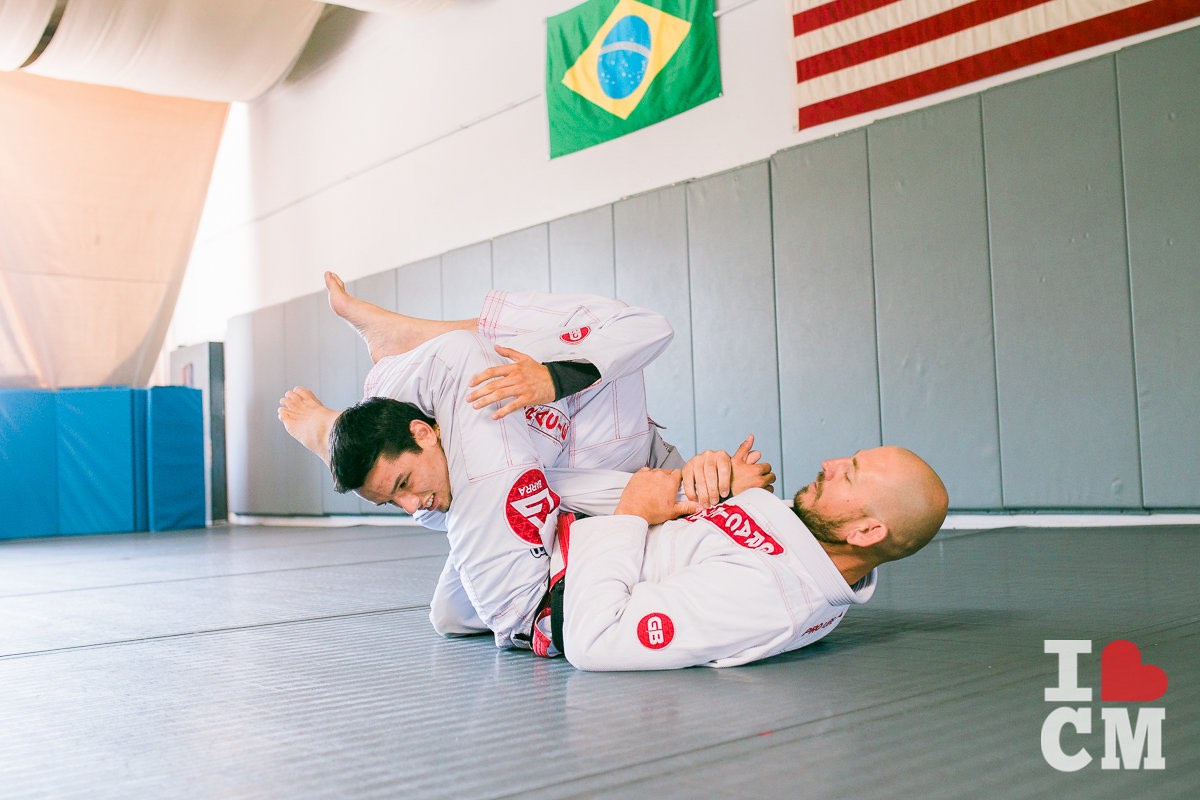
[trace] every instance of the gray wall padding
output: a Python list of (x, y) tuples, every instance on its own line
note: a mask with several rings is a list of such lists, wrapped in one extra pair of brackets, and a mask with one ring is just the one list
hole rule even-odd
[(545, 292), (550, 290), (550, 266), (548, 225), (542, 224), (498, 237), (492, 241), (493, 278), (494, 286), (516, 291), (540, 291)]
[(734, 450), (746, 435), (753, 432), (764, 459), (774, 465), (781, 485), (788, 467), (782, 460), (780, 440), (779, 365), (776, 348), (775, 297), (772, 281), (770, 178), (768, 164), (763, 162), (687, 184), (696, 437), (698, 448)]
[(616, 295), (631, 304), (653, 309), (666, 317), (674, 329), (674, 338), (666, 350), (645, 372), (648, 407), (653, 419), (662, 426), (664, 438), (689, 454), (697, 452), (691, 318), (686, 191), (683, 186), (673, 186), (619, 202), (613, 205), (614, 236), (616, 267)]
[(870, 131), (871, 218), (878, 329), (882, 439), (918, 451), (943, 475), (957, 507), (981, 509), (1001, 507), (996, 380), (982, 130), (978, 99), (969, 98), (878, 123)]
[(615, 294), (612, 206), (604, 206), (550, 222), (548, 227), (550, 263), (550, 289), (557, 293), (583, 293), (611, 296)]
[(821, 460), (880, 445), (878, 367), (865, 132), (859, 131), (777, 154), (772, 160), (775, 264), (781, 380), (780, 397), (786, 488), (800, 488), (816, 476)]
[(1200, 211), (1200, 112), (1200, 28), (1140, 45), (1117, 54), (1117, 66), (1133, 304), (1133, 328), (1145, 505), (1155, 507), (1197, 506), (1200, 495)]
[(1016, 508), (1059, 507), (1140, 507), (1142, 498), (1138, 458), (1130, 302), (1116, 92), (1112, 57), (1088, 62), (992, 90), (982, 97), (995, 319), (1002, 475), (1005, 505)]

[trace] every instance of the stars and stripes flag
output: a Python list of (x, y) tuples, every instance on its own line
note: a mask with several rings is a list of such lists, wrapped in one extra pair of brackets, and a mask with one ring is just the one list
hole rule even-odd
[(917, 98), (1064, 54), (1200, 16), (1200, 0), (793, 0), (793, 22), (799, 128), (806, 128)]

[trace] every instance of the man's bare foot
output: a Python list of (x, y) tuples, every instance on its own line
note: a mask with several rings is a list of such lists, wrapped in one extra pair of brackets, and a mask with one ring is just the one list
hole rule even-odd
[(323, 405), (309, 389), (299, 386), (287, 392), (281, 399), (278, 416), (289, 434), (317, 456), (328, 466), (330, 461), (329, 450), (329, 434), (339, 413)]
[(331, 309), (350, 324), (366, 342), (373, 363), (387, 356), (398, 355), (409, 351), (440, 334), (453, 330), (475, 330), (478, 320), (442, 321), (411, 317), (387, 310), (351, 295), (347, 292), (343, 281), (334, 272), (326, 272), (324, 277)]

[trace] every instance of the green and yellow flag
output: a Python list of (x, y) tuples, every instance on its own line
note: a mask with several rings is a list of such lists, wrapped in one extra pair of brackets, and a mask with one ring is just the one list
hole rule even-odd
[(591, 0), (547, 20), (547, 101), (551, 158), (571, 153), (666, 119), (721, 95), (721, 86), (712, 0)]

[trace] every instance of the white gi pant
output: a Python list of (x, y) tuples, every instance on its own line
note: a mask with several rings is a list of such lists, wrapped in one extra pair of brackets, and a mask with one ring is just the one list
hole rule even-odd
[(875, 592), (877, 574), (874, 570), (851, 588), (820, 545), (787, 504), (763, 489), (751, 489), (696, 515), (650, 528), (641, 517), (623, 515), (583, 519), (572, 524), (567, 542), (563, 638), (566, 657), (575, 667), (586, 670), (652, 670), (704, 665), (722, 668), (762, 659), (818, 641), (837, 627), (850, 606), (865, 603)]
[[(487, 296), (479, 322), (480, 334), (457, 332), (440, 336), (405, 354), (381, 359), (367, 375), (363, 396), (382, 396), (413, 403), (438, 422), (450, 472), (452, 503), (447, 514), (423, 513), (416, 516), (423, 525), (447, 530), (451, 550), (431, 601), (431, 620), (438, 633), (452, 635), (493, 631), (498, 646), (528, 647), (528, 633), (549, 578), (548, 555), (553, 546), (559, 499), (542, 470), (543, 465), (601, 467), (631, 471), (647, 465), (682, 463), (674, 449), (662, 442), (647, 415), (641, 371), (671, 341), (671, 328), (662, 316), (609, 299), (581, 295), (493, 292)], [(475, 411), (465, 399), (471, 378), (485, 368), (507, 362), (494, 352), (493, 342), (515, 348), (540, 361), (585, 360), (597, 367), (601, 376), (597, 384), (570, 397), (496, 420), (490, 418), (497, 405)]]

